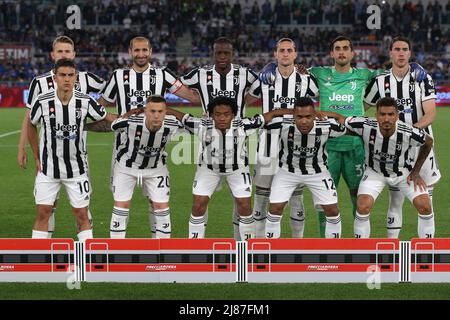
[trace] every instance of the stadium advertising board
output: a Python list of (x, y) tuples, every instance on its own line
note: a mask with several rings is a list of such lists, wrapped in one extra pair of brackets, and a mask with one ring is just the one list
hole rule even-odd
[(10, 44), (6, 45), (0, 45), (0, 61), (5, 60), (12, 60), (29, 59), (31, 58), (32, 46), (30, 45), (17, 45)]

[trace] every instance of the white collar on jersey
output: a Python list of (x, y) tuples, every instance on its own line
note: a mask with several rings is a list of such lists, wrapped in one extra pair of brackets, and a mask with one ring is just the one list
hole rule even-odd
[(295, 74), (297, 70), (296, 71), (295, 65), (293, 71), (289, 76), (286, 77), (282, 75), (277, 66), (277, 69), (276, 67), (277, 76), (279, 75), (281, 78), (286, 79), (290, 78), (293, 74)]

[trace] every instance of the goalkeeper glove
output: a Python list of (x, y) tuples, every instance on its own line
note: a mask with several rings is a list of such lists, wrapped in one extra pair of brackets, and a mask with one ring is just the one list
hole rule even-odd
[(411, 73), (414, 80), (418, 82), (424, 81), (427, 77), (427, 73), (425, 69), (419, 64), (415, 62), (411, 62), (410, 65)]
[(271, 85), (275, 84), (276, 72), (277, 65), (275, 62), (271, 62), (264, 66), (264, 67), (259, 74), (258, 77), (262, 84)]

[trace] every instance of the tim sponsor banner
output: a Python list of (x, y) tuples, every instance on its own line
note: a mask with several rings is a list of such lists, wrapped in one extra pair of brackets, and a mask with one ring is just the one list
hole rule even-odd
[[(0, 86), (0, 107), (25, 107), (28, 96), (28, 87), (18, 87)], [(450, 107), (450, 86), (437, 86), (437, 98), (436, 102), (437, 106), (445, 106)], [(165, 96), (167, 100), (170, 105), (190, 105), (189, 101), (182, 99), (177, 96), (173, 94), (167, 93)], [(93, 99), (98, 99), (99, 95), (93, 95)]]
[(29, 59), (31, 58), (32, 46), (30, 45), (24, 45), (18, 44), (20, 45), (0, 45), (0, 61), (3, 60), (12, 60)]

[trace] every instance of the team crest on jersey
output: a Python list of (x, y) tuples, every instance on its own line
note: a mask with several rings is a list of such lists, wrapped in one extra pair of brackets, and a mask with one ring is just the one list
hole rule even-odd
[(239, 80), (239, 76), (234, 76), (234, 84), (237, 85), (238, 85), (240, 81)]
[(80, 91), (81, 91), (81, 87), (79, 82), (76, 82), (75, 85), (75, 90)]
[(351, 86), (351, 90), (354, 90), (352, 91), (356, 90), (357, 86), (357, 82), (356, 81), (352, 81), (350, 82)]
[(300, 92), (301, 90), (301, 83), (296, 83), (296, 92)]
[(82, 113), (81, 109), (76, 109), (75, 114), (77, 119), (80, 119), (82, 114)]
[(168, 137), (167, 136), (163, 136), (162, 139), (162, 143), (165, 143), (163, 144), (167, 143)]
[(206, 146), (210, 145), (212, 141), (212, 137), (209, 135), (208, 134), (205, 138), (205, 144)]
[(369, 144), (374, 144), (375, 142), (375, 137), (377, 136), (373, 135), (370, 135)]
[(399, 151), (402, 149), (402, 144), (401, 143), (397, 143), (396, 146), (396, 150)]
[(410, 92), (414, 92), (415, 87), (415, 83), (411, 82), (409, 85), (409, 90)]
[(315, 141), (317, 143), (319, 143), (321, 140), (322, 139), (318, 136), (316, 136)]
[(156, 81), (156, 76), (155, 75), (151, 75), (150, 78), (150, 83), (151, 85), (155, 85)]

